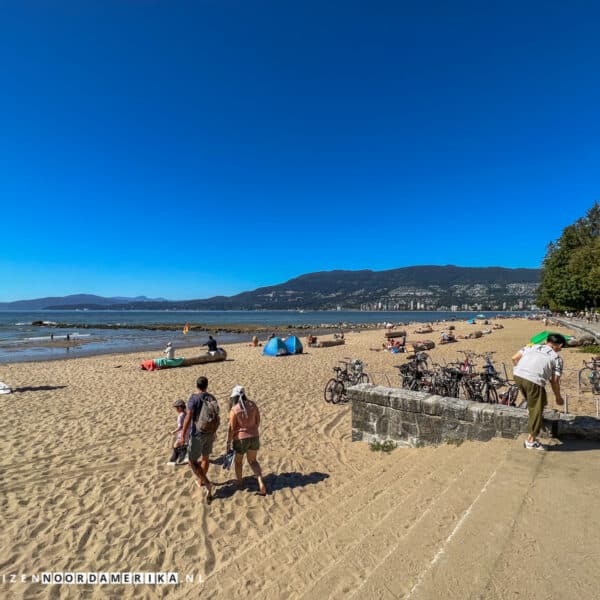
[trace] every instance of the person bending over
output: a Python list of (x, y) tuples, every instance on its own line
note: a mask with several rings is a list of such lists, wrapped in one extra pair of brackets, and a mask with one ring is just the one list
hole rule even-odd
[(560, 380), (563, 369), (563, 361), (559, 354), (566, 342), (565, 337), (559, 334), (550, 334), (545, 343), (524, 347), (511, 358), (515, 366), (513, 371), (514, 379), (527, 402), (529, 414), (528, 427), (529, 435), (523, 446), (528, 449), (545, 450), (545, 448), (537, 439), (542, 424), (543, 410), (547, 402), (545, 386), (550, 381), (557, 405), (564, 405), (560, 389)]

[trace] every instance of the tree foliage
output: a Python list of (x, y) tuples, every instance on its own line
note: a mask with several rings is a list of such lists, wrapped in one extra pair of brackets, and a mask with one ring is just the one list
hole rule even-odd
[(557, 241), (549, 244), (543, 263), (541, 282), (538, 294), (538, 304), (554, 310), (578, 310), (600, 306), (600, 204), (596, 201), (584, 216), (565, 228)]

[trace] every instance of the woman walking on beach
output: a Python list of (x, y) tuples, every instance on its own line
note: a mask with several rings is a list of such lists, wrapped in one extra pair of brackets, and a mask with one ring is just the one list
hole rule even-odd
[(227, 441), (228, 452), (232, 446), (235, 453), (235, 460), (234, 464), (237, 483), (240, 490), (243, 486), (243, 458), (246, 453), (248, 463), (258, 481), (259, 494), (264, 496), (268, 493), (263, 479), (261, 468), (257, 460), (257, 452), (260, 446), (259, 435), (260, 413), (256, 403), (248, 399), (242, 386), (238, 385), (233, 388), (230, 399), (230, 409), (229, 426)]

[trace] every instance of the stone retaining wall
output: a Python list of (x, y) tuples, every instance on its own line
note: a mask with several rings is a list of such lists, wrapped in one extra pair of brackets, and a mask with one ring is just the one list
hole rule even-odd
[[(528, 410), (498, 405), (494, 405), (438, 396), (423, 392), (414, 392), (398, 388), (390, 388), (368, 384), (360, 384), (348, 389), (348, 396), (352, 404), (352, 441), (383, 442), (390, 439), (398, 445), (410, 446), (433, 445), (451, 441), (470, 440), (488, 441), (493, 437), (516, 438), (527, 431)], [(542, 435), (550, 437), (575, 437), (600, 441), (600, 419), (561, 414), (554, 411), (545, 411)]]

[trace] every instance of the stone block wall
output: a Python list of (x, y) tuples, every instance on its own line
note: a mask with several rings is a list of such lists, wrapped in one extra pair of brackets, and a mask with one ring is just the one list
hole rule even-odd
[[(368, 384), (361, 384), (348, 389), (348, 395), (352, 405), (352, 439), (370, 442), (392, 440), (398, 445), (412, 446), (433, 445), (455, 440), (472, 440), (487, 441), (494, 437), (516, 438), (527, 431), (528, 414), (527, 410), (501, 405), (494, 405), (438, 396), (423, 392), (417, 392)], [(600, 441), (600, 420), (589, 417), (577, 417), (573, 415), (562, 415), (554, 411), (545, 411), (542, 435), (556, 437), (571, 436)]]

